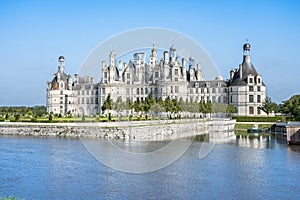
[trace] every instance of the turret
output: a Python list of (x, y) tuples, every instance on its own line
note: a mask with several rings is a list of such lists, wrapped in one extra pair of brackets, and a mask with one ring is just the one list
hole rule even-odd
[(110, 67), (115, 67), (115, 52), (113, 51), (111, 51), (110, 56)]
[(107, 81), (111, 83), (115, 81), (115, 66), (116, 68), (115, 63), (115, 53), (113, 50), (110, 54), (110, 59), (109, 74), (109, 81)]
[(58, 60), (59, 66), (58, 67), (58, 71), (62, 73), (64, 72), (64, 64), (65, 66), (64, 62), (65, 60), (64, 56), (59, 56)]
[(175, 63), (176, 55), (176, 50), (173, 45), (172, 47), (171, 45), (170, 50), (170, 59), (169, 57), (170, 63), (174, 64)]

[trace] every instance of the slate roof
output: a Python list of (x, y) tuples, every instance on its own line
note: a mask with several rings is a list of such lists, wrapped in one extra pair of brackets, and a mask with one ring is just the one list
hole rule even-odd
[[(250, 55), (244, 55), (244, 57), (242, 65), (242, 77), (240, 77), (240, 69), (236, 70), (234, 73), (234, 75), (231, 81), (230, 80), (230, 85), (232, 86), (236, 86), (247, 85), (247, 77), (250, 75), (255, 76), (259, 75), (255, 68), (251, 62), (250, 57)], [(264, 83), (263, 84), (264, 86)]]

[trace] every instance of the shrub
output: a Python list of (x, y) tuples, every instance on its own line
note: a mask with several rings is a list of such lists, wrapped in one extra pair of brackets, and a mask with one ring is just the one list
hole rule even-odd
[(234, 116), (231, 118), (236, 119), (237, 122), (273, 122), (282, 121), (286, 121), (286, 117), (284, 116), (267, 117), (257, 117), (241, 116)]

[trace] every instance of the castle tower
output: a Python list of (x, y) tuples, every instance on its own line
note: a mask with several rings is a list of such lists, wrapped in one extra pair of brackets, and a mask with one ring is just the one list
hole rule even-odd
[[(266, 87), (262, 80), (262, 76), (257, 72), (251, 61), (250, 56), (250, 52), (251, 46), (248, 42), (243, 45), (243, 62), (239, 66), (239, 68), (234, 71), (230, 71), (230, 81), (229, 88), (230, 86), (229, 95), (229, 103), (235, 106), (238, 110), (238, 115), (247, 116), (256, 116), (267, 115), (259, 109), (265, 99), (266, 95)], [(239, 103), (242, 99), (243, 103)]]

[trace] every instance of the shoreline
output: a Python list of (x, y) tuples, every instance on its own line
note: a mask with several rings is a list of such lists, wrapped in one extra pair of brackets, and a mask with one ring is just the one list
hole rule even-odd
[(93, 138), (125, 139), (126, 140), (130, 139), (143, 140), (164, 140), (180, 138), (212, 133), (210, 137), (215, 138), (221, 138), (231, 136), (236, 122), (235, 120), (225, 119), (215, 119), (211, 120), (195, 119), (183, 119), (179, 120), (166, 120), (144, 121), (129, 121), (112, 122), (80, 123), (47, 123), (25, 122), (0, 122), (0, 135), (31, 136), (53, 136), (58, 137)]

